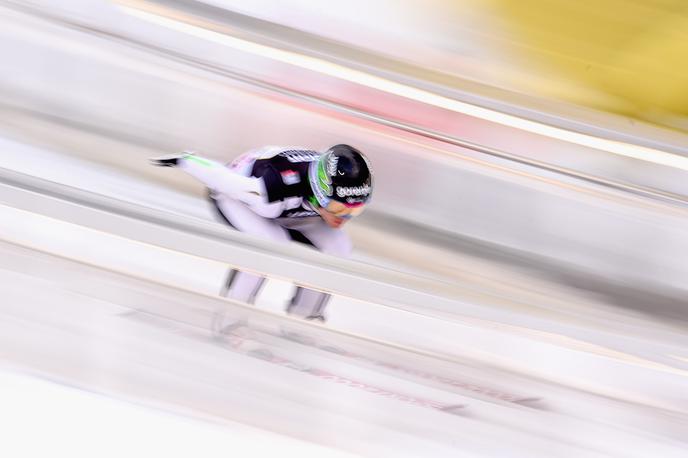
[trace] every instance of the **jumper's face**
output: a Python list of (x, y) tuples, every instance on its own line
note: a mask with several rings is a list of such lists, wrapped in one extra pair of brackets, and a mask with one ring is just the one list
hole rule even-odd
[(337, 201), (330, 201), (326, 207), (318, 207), (318, 211), (320, 215), (331, 228), (339, 228), (354, 216), (358, 215), (363, 211), (364, 207), (363, 205), (353, 206), (349, 206)]

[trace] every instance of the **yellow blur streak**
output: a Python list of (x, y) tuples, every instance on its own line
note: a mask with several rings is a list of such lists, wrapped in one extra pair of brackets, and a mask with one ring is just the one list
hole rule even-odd
[[(512, 30), (512, 42), (523, 55), (545, 64), (559, 72), (554, 78), (573, 80), (629, 102), (625, 111), (637, 115), (666, 112), (688, 116), (688, 2), (684, 0), (521, 0), (495, 0), (496, 11), (504, 16)], [(579, 94), (571, 93), (566, 96), (569, 100), (578, 101)]]
[(468, 104), (426, 91), (412, 87), (319, 59), (259, 44), (227, 35), (172, 19), (136, 8), (142, 6), (138, 2), (126, 1), (127, 6), (121, 6), (129, 14), (171, 29), (230, 47), (237, 50), (261, 56), (388, 93), (426, 104), (471, 116), (533, 133), (631, 158), (688, 171), (688, 158), (645, 147), (603, 139), (554, 127)]

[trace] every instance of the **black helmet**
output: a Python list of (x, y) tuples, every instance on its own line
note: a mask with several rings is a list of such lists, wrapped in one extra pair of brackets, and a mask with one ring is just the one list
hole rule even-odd
[(365, 204), (370, 198), (372, 191), (372, 172), (367, 159), (360, 151), (348, 145), (340, 144), (330, 148), (316, 161), (312, 162), (309, 171), (309, 179), (314, 195), (320, 206), (326, 207), (332, 199), (341, 202), (348, 206), (359, 206)]

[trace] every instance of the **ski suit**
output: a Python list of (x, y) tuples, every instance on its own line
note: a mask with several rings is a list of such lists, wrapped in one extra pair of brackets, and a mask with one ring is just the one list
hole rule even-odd
[[(195, 155), (187, 156), (179, 161), (179, 168), (202, 182), (209, 190), (209, 198), (221, 218), (234, 229), (263, 238), (276, 241), (294, 241), (309, 245), (322, 252), (341, 257), (348, 257), (352, 249), (351, 241), (343, 230), (329, 227), (317, 212), (308, 178), (310, 163), (318, 160), (320, 153), (303, 148), (268, 146), (245, 153), (226, 165)], [(287, 313), (309, 319), (325, 320), (324, 312), (329, 298), (328, 294), (298, 286), (287, 308)], [(233, 269), (230, 273), (222, 294), (227, 297), (253, 304), (265, 280), (262, 276)]]

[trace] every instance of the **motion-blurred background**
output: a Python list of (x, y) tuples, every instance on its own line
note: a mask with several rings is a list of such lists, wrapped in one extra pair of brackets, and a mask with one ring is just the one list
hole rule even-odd
[[(25, 439), (55, 427), (51, 422), (33, 423), (32, 416), (62, 408), (66, 396), (84, 396), (80, 391), (60, 395), (52, 385), (41, 388), (35, 377), (61, 382), (149, 409), (136, 414), (119, 407), (123, 424), (141, 421), (149, 431), (128, 431), (125, 450), (112, 448), (110, 453), (135, 453), (165, 441), (166, 454), (198, 454), (201, 440), (257, 457), (274, 452), (257, 446), (272, 441), (298, 455), (431, 456), (684, 456), (688, 426), (686, 319), (688, 315), (688, 188), (687, 125), (688, 19), (685, 1), (647, 0), (566, 1), (562, 0), (373, 1), (95, 0), (0, 0), (0, 251), (2, 382), (15, 407), (0, 414), (23, 453), (93, 454), (99, 443), (62, 432), (26, 448)], [(367, 212), (346, 227), (356, 245), (353, 261), (334, 259), (298, 246), (281, 246), (233, 232), (216, 220), (200, 185), (180, 174), (148, 167), (147, 157), (190, 149), (224, 162), (260, 145), (298, 145), (320, 150), (344, 141), (369, 155), (375, 172), (375, 197)], [(282, 314), (294, 282), (334, 293), (326, 325), (300, 322)], [(218, 297), (229, 265), (266, 274), (270, 280), (254, 308)], [(106, 405), (65, 415), (77, 430), (86, 428), (83, 418), (94, 415), (94, 437), (122, 427), (104, 422)], [(240, 335), (218, 341), (209, 330), (219, 311), (247, 324)], [(203, 422), (183, 430), (178, 416)], [(240, 440), (249, 427), (256, 440)], [(152, 433), (176, 430), (164, 440)], [(160, 411), (176, 415), (159, 423)]]

